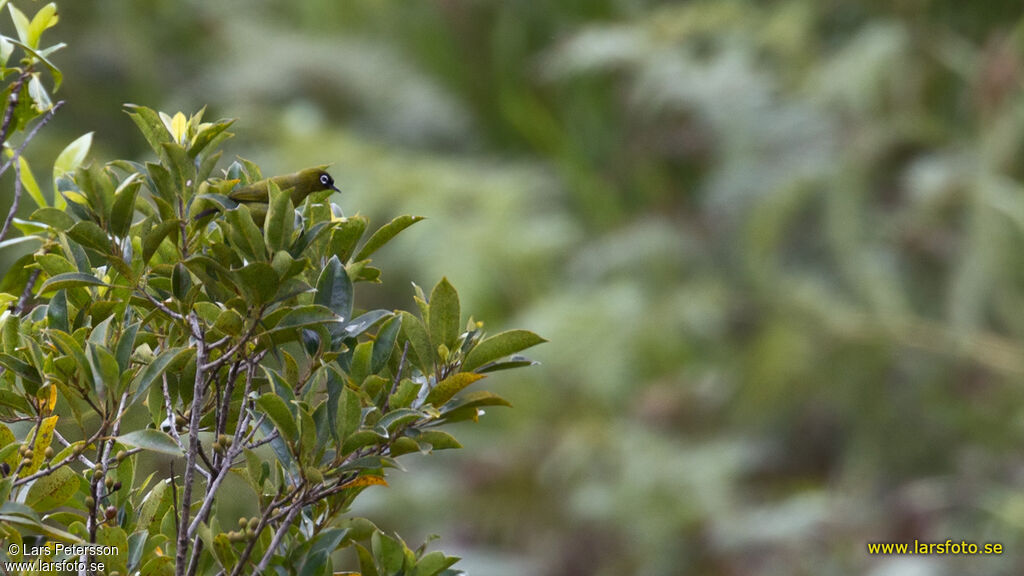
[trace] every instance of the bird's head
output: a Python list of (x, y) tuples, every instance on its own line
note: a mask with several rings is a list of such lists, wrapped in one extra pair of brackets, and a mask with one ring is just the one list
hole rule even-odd
[(326, 171), (327, 165), (307, 169), (309, 178), (312, 180), (315, 190), (327, 190), (329, 189), (341, 193), (340, 189), (336, 186), (333, 177)]

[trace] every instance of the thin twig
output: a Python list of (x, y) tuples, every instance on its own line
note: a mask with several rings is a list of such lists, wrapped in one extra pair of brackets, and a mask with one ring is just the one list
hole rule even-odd
[(15, 315), (20, 315), (25, 309), (25, 307), (32, 296), (34, 285), (38, 279), (41, 273), (41, 269), (37, 268), (31, 271), (25, 287), (18, 301), (13, 308), (12, 311)]
[(240, 340), (233, 346), (222, 354), (217, 360), (201, 365), (202, 371), (209, 371), (213, 372), (219, 369), (247, 344), (249, 340), (255, 331), (261, 320), (262, 310), (259, 310), (250, 326)]
[[(15, 172), (14, 193), (11, 206), (0, 232), (0, 242), (5, 239), (10, 229), (11, 224), (18, 211), (22, 192), (21, 171), (19, 160), (24, 149), (42, 127), (46, 125), (59, 108), (64, 104), (62, 100), (50, 108), (47, 112), (35, 125), (4, 165), (0, 167), (0, 177), (13, 165)], [(12, 92), (12, 100), (5, 114), (4, 124), (0, 131), (1, 140), (0, 145), (5, 141), (9, 131), (12, 112), (17, 103), (16, 92)]]
[(166, 372), (162, 374), (162, 389), (169, 426), (170, 434), (179, 446), (184, 451), (185, 447), (179, 434), (169, 390)]
[[(72, 446), (72, 443), (65, 438), (63, 436), (60, 432), (55, 429), (54, 432), (54, 437), (66, 447)], [(95, 467), (94, 463), (82, 454), (79, 454), (78, 459), (81, 463), (83, 463), (86, 467), (91, 468)], [(82, 446), (88, 446), (89, 442), (84, 442)]]
[(186, 319), (180, 313), (175, 312), (144, 290), (138, 287), (137, 292), (142, 295), (160, 310), (172, 318), (179, 321), (183, 321)]
[(296, 488), (287, 495), (279, 496), (271, 501), (263, 511), (255, 531), (255, 537), (249, 541), (239, 558), (238, 562), (232, 571), (230, 576), (239, 576), (244, 569), (262, 532), (270, 523), (275, 510), (282, 504), (288, 501), (296, 495), (300, 489)]
[[(77, 459), (76, 455), (72, 449), (72, 453), (60, 461), (55, 463), (51, 462), (47, 467), (25, 477), (16, 479), (13, 483), (12, 487), (16, 487), (27, 483), (38, 478), (49, 475), (56, 470), (72, 462)], [(85, 446), (94, 442), (101, 436), (102, 429), (96, 432), (92, 437), (85, 441)]]
[(290, 527), (294, 518), (301, 510), (303, 503), (301, 500), (292, 504), (288, 509), (287, 513), (274, 535), (263, 557), (255, 569), (255, 574), (262, 574), (267, 567), (277, 548)]
[(189, 448), (186, 454), (186, 467), (184, 472), (182, 500), (180, 504), (180, 511), (181, 523), (178, 527), (175, 564), (175, 576), (184, 576), (187, 568), (186, 561), (189, 546), (188, 529), (191, 507), (191, 497), (195, 470), (199, 468), (195, 462), (199, 452), (199, 436), (198, 432), (201, 418), (202, 404), (206, 391), (205, 371), (206, 355), (204, 336), (195, 313), (190, 313), (188, 319), (189, 324), (197, 345), (196, 368), (191, 415), (189, 439)]
[[(234, 457), (241, 453), (244, 443), (242, 437), (252, 415), (252, 410), (241, 410), (231, 444), (225, 451), (225, 456), (220, 460), (218, 472), (208, 486), (206, 495), (196, 516), (188, 530), (188, 537), (192, 538), (199, 527), (205, 520), (213, 504), (214, 499), (221, 484), (226, 477)], [(243, 392), (243, 399), (248, 397), (253, 385), (253, 376), (255, 371), (250, 363), (250, 369), (247, 371), (245, 385)], [(233, 367), (232, 371), (237, 372), (237, 368)]]
[(2, 124), (0, 127), (0, 147), (5, 143), (10, 133), (11, 125), (14, 116), (14, 112), (19, 101), (19, 95), (21, 87), (25, 80), (31, 76), (32, 72), (31, 67), (25, 69), (11, 85), (11, 92), (6, 107)]
[[(0, 229), (0, 241), (6, 238), (13, 220), (19, 208), (22, 191), (22, 186), (20, 174), (20, 163), (16, 163), (15, 168), (14, 194), (10, 210), (5, 219), (2, 229)], [(0, 168), (0, 175), (4, 171)]]

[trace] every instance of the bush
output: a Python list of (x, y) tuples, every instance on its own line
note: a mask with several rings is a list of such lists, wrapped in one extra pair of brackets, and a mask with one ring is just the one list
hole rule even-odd
[[(265, 180), (257, 164), (241, 159), (216, 172), (231, 121), (202, 122), (203, 114), (170, 116), (138, 105), (127, 109), (158, 159), (154, 162), (117, 161), (84, 165), (91, 137), (77, 139), (57, 158), (52, 202), (43, 196), (17, 150), (8, 159), (38, 207), (27, 220), (9, 218), (24, 235), (10, 242), (35, 242), (41, 247), (15, 264), (0, 284), (0, 297), (11, 306), (0, 322), (0, 421), (0, 491), (0, 532), (19, 547), (3, 548), (8, 560), (22, 560), (36, 550), (44, 561), (78, 561), (80, 551), (55, 544), (100, 544), (114, 549), (87, 548), (81, 558), (99, 572), (127, 574), (244, 574), (268, 570), (306, 575), (333, 574), (332, 553), (343, 548), (354, 548), (362, 574), (453, 574), (456, 558), (409, 547), (398, 537), (382, 533), (369, 520), (346, 516), (354, 500), (363, 490), (386, 484), (385, 473), (404, 454), (461, 447), (443, 426), (477, 418), (483, 407), (508, 403), (490, 392), (465, 390), (491, 372), (531, 364), (516, 353), (544, 341), (529, 331), (514, 330), (487, 337), (475, 319), (464, 324), (458, 294), (444, 279), (427, 296), (416, 286), (417, 312), (359, 309), (354, 284), (381, 282), (370, 256), (419, 219), (404, 215), (370, 233), (366, 217), (344, 217), (326, 191), (310, 194), (295, 206), (289, 180), (269, 179), (265, 203), (236, 202), (231, 189)], [(30, 30), (47, 29), (50, 4), (28, 23), (23, 40), (6, 39), (25, 50), (27, 60), (7, 89), (32, 98), (9, 105), (17, 129), (56, 109), (41, 90), (36, 66), (47, 62)], [(218, 510), (230, 471), (245, 480), (255, 497), (256, 514), (228, 526)]]

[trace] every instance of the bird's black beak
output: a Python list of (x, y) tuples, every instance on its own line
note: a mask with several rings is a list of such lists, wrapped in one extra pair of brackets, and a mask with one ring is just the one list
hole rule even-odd
[(335, 185), (333, 184), (329, 187), (335, 192), (339, 193), (343, 192)]

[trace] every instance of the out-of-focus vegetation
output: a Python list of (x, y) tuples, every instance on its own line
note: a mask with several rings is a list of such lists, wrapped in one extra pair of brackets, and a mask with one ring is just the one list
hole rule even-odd
[[(395, 300), (405, 279), (430, 286), (443, 269), (480, 316), (527, 327), (550, 338), (531, 374), (498, 390), (518, 406), (462, 433), (467, 449), (376, 494), (374, 515), (400, 510), (389, 526), (413, 535), (418, 528), (437, 531), (466, 558), (459, 566), (473, 574), (1017, 574), (1024, 566), (1021, 442), (1024, 431), (1024, 111), (1024, 10), (1015, 2), (792, 0), (787, 2), (497, 1), (443, 0), (417, 2), (98, 0), (66, 4), (63, 33), (74, 50), (60, 55), (68, 102), (48, 135), (58, 143), (94, 129), (97, 157), (141, 156), (145, 150), (120, 108), (126, 99), (164, 109), (211, 108), (210, 117), (240, 117), (233, 151), (260, 161), (268, 174), (333, 161), (345, 209), (379, 219), (410, 211), (442, 222), (416, 230), (379, 256), (389, 263), (391, 295), (369, 289), (363, 299)], [(999, 558), (868, 557), (866, 541), (1001, 541), (1008, 552)]]

